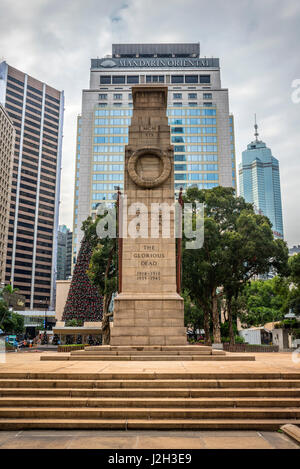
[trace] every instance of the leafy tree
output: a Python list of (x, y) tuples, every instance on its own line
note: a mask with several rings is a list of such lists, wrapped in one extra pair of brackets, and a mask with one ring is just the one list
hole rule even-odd
[(268, 322), (273, 322), (283, 319), (285, 314), (288, 312), (288, 301), (289, 287), (288, 280), (278, 277), (268, 280), (258, 280), (250, 282), (244, 289), (241, 298), (243, 309), (244, 310), (239, 313), (240, 321), (248, 327), (255, 326), (261, 326)]
[(97, 225), (102, 217), (98, 216), (94, 221), (89, 217), (83, 224), (83, 229), (88, 240), (93, 248), (93, 252), (87, 273), (91, 282), (98, 290), (99, 294), (103, 296), (102, 338), (102, 343), (105, 345), (110, 343), (110, 325), (109, 320), (113, 313), (108, 311), (113, 295), (117, 290), (117, 238), (103, 238), (100, 240), (97, 234)]
[(20, 334), (24, 332), (24, 317), (21, 315), (14, 312), (10, 311), (6, 303), (2, 300), (0, 300), (0, 328), (6, 333), (11, 333)]
[(269, 219), (264, 216), (255, 214), (252, 205), (245, 202), (243, 198), (234, 196), (234, 189), (220, 186), (210, 190), (199, 190), (195, 188), (188, 189), (183, 202), (204, 202), (204, 239), (203, 248), (196, 250), (183, 250), (183, 273), (184, 285), (193, 301), (199, 305), (204, 311), (204, 325), (207, 344), (209, 340), (209, 318), (212, 317), (214, 342), (220, 343), (221, 341), (218, 301), (224, 297), (226, 301), (226, 309), (229, 325), (230, 341), (234, 344), (234, 331), (233, 322), (237, 314), (231, 306), (237, 306), (237, 299), (241, 291), (248, 282), (257, 275), (264, 274), (273, 269), (283, 274), (287, 272), (287, 266), (288, 252), (286, 244), (280, 240), (274, 240)]
[(291, 286), (289, 294), (289, 306), (293, 311), (296, 315), (300, 315), (300, 253), (290, 257), (289, 260), (290, 276)]
[(204, 325), (204, 317), (203, 312), (197, 305), (192, 302), (187, 292), (183, 290), (182, 295), (184, 299), (184, 320), (185, 326), (191, 325), (193, 328), (194, 332), (194, 334), (197, 329), (203, 329)]
[(298, 287), (300, 287), (300, 253), (294, 255), (289, 258), (290, 276), (292, 282)]

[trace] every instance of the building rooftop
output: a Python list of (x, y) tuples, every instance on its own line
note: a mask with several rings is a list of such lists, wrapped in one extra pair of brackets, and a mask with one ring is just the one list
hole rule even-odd
[(112, 57), (125, 57), (129, 58), (134, 57), (194, 57), (200, 57), (200, 43), (160, 43), (156, 44), (112, 44)]

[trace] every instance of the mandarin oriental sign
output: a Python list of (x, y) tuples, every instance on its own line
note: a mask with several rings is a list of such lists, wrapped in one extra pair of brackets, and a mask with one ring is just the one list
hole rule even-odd
[(105, 58), (103, 59), (91, 59), (91, 69), (104, 68), (176, 68), (176, 67), (181, 68), (219, 68), (219, 58)]

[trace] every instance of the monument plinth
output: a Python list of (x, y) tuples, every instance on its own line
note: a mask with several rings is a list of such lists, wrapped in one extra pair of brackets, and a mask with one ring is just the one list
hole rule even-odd
[[(184, 323), (184, 311), (183, 298), (177, 293), (176, 274), (176, 247), (174, 233), (174, 211), (170, 209), (170, 236), (162, 236), (162, 225), (161, 212), (159, 207), (155, 225), (151, 216), (153, 209), (152, 204), (167, 204), (171, 207), (174, 203), (174, 163), (173, 148), (170, 144), (170, 129), (166, 115), (167, 101), (167, 87), (155, 86), (137, 86), (132, 88), (133, 102), (133, 115), (129, 129), (129, 140), (125, 150), (125, 169), (124, 194), (127, 198), (128, 214), (124, 204), (121, 213), (123, 228), (123, 234), (126, 233), (122, 240), (122, 256), (120, 268), (121, 288), (114, 302), (114, 326), (111, 333), (111, 345), (186, 345), (187, 341)], [(130, 230), (137, 216), (140, 220), (140, 237), (130, 237)]]

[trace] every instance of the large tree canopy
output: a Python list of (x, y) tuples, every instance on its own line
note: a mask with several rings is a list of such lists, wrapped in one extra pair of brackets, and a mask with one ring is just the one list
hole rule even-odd
[(269, 219), (264, 216), (255, 214), (252, 205), (247, 203), (240, 197), (235, 197), (233, 188), (218, 187), (210, 190), (199, 190), (195, 188), (188, 189), (183, 202), (202, 202), (204, 206), (204, 240), (203, 247), (199, 249), (183, 249), (183, 284), (193, 302), (199, 305), (204, 312), (204, 325), (207, 343), (209, 343), (209, 321), (212, 316), (214, 342), (221, 343), (221, 338), (218, 305), (218, 299), (225, 298), (228, 318), (231, 343), (234, 339), (232, 308), (232, 302), (236, 304), (236, 300), (245, 285), (256, 276), (264, 274), (273, 269), (282, 274), (287, 272), (288, 249), (283, 241), (274, 239)]

